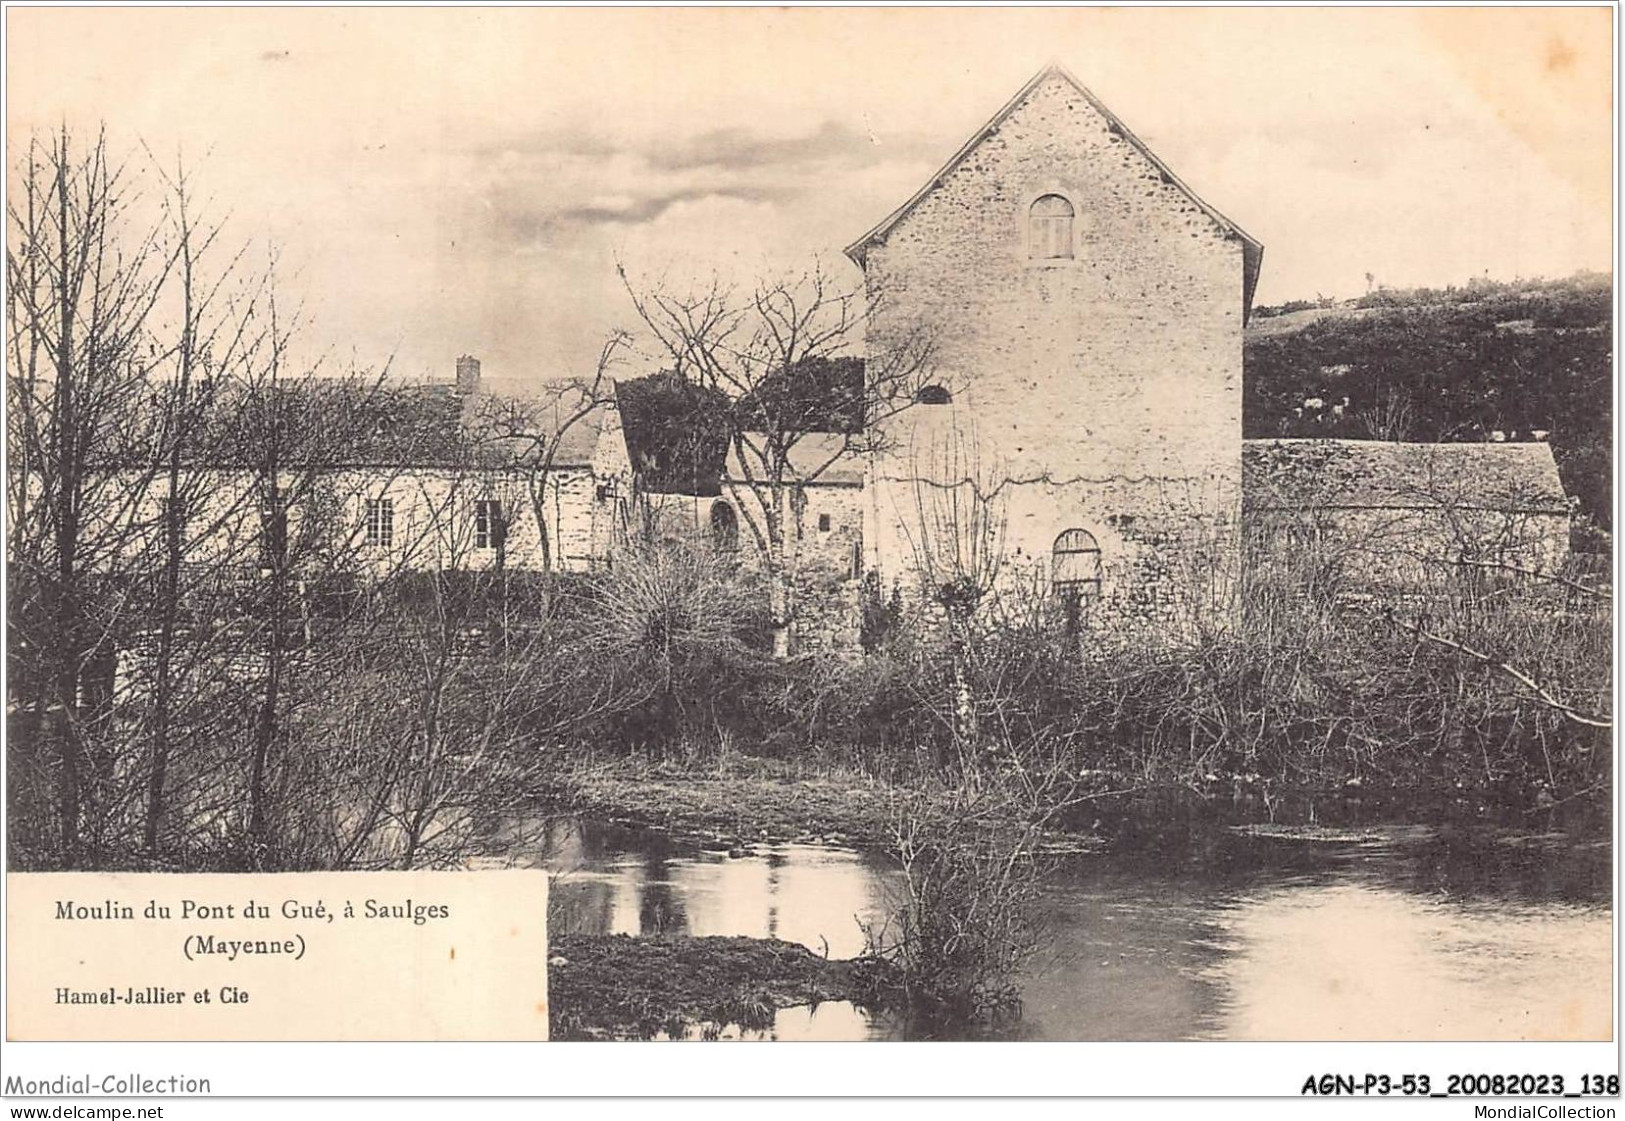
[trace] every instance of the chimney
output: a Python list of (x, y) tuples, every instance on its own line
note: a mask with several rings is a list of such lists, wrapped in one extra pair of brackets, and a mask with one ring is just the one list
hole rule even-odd
[(455, 387), (458, 395), (463, 396), (471, 395), (478, 392), (481, 378), (481, 362), (471, 355), (463, 355), (457, 359)]

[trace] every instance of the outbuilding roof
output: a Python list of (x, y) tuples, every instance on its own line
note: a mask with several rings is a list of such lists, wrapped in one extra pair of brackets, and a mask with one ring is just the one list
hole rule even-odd
[[(800, 435), (787, 451), (786, 464), (790, 474), (788, 482), (816, 486), (863, 486), (865, 479), (865, 460), (863, 454), (849, 445), (849, 437), (836, 433), (811, 432)], [(751, 471), (747, 473), (736, 451), (729, 451), (725, 478), (732, 482), (763, 481), (765, 473), (760, 451), (766, 444), (766, 437), (759, 433), (743, 433), (743, 442), (747, 456), (752, 457)]]
[(1243, 441), (1242, 472), (1244, 506), (1250, 510), (1332, 508), (1405, 509), (1453, 508), (1536, 513), (1567, 513), (1569, 505), (1549, 443), (1409, 443), (1331, 439), (1256, 439)]

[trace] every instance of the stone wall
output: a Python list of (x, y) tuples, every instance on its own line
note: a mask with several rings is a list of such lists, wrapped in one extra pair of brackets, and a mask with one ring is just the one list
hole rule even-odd
[(1266, 567), (1316, 567), (1317, 575), (1329, 588), (1353, 596), (1416, 592), (1461, 578), (1465, 572), (1490, 581), (1521, 578), (1512, 568), (1546, 575), (1562, 569), (1569, 555), (1570, 515), (1544, 512), (1400, 508), (1327, 508), (1316, 510), (1251, 510), (1247, 516), (1248, 560), (1262, 574)]
[[(889, 428), (893, 450), (870, 464), (868, 556), (886, 584), (909, 580), (915, 541), (932, 530), (919, 523), (915, 478), (961, 478), (943, 462), (972, 463), (986, 491), (997, 485), (1005, 505), (1003, 543), (1014, 567), (1043, 568), (1061, 531), (1084, 528), (1100, 543), (1103, 572), (1102, 607), (1128, 620), (1165, 615), (1187, 596), (1174, 584), (1194, 565), (1236, 568), (1240, 485), (1243, 251), (1242, 242), (1169, 180), (1060, 74), (1048, 77), (866, 254), (866, 281), (874, 309), (868, 347), (881, 360), (913, 332), (922, 331), (933, 341), (940, 383), (954, 396), (951, 404), (910, 408)], [(1062, 194), (1075, 209), (1072, 259), (1034, 260), (1029, 253), (1028, 211), (1045, 194)], [(944, 443), (957, 445), (960, 454), (943, 456)]]
[[(795, 642), (797, 653), (819, 648), (854, 652), (858, 647), (863, 540), (863, 488), (858, 485), (813, 483), (801, 489), (805, 501), (798, 520), (800, 530), (797, 560)], [(644, 494), (645, 532), (655, 541), (664, 545), (715, 549), (712, 515), (720, 502), (734, 511), (737, 522), (737, 554), (743, 567), (760, 570), (762, 562), (761, 549), (750, 528), (746, 512), (760, 511), (760, 500), (751, 488), (724, 483), (721, 496), (710, 497), (670, 494)]]
[[(841, 579), (856, 579), (855, 550), (862, 549), (863, 487), (814, 483), (801, 488), (806, 501), (799, 518), (800, 535), (798, 556), (801, 567), (827, 572)], [(721, 504), (733, 510), (737, 528), (737, 546), (742, 563), (753, 568), (761, 564), (760, 547), (750, 528), (749, 517), (760, 517), (760, 500), (751, 488), (724, 483), (721, 496), (706, 497), (676, 494), (644, 494), (643, 501), (648, 510), (648, 535), (659, 544), (713, 546), (713, 511)]]
[[(378, 574), (451, 568), (482, 570), (497, 566), (497, 548), (477, 541), (475, 502), (486, 499), (500, 501), (509, 521), (502, 564), (513, 569), (542, 568), (538, 514), (548, 529), (554, 570), (582, 571), (602, 564), (617, 497), (612, 488), (608, 494), (589, 469), (572, 467), (555, 470), (539, 488), (527, 473), (495, 469), (384, 466), (326, 471), (311, 485), (289, 474), (282, 487), (309, 496), (289, 510), (289, 540), (298, 543), (301, 533), (321, 532), (324, 552), (353, 555), (356, 568)], [(189, 562), (198, 565), (221, 564), (257, 568), (261, 565), (260, 510), (254, 475), (239, 469), (209, 469), (204, 501), (188, 513)], [(148, 527), (147, 535), (131, 534), (125, 545), (131, 556), (157, 544), (161, 530), (163, 482), (156, 479), (136, 507), (136, 518)], [(384, 497), (392, 502), (392, 541), (387, 545), (367, 543), (366, 502)]]

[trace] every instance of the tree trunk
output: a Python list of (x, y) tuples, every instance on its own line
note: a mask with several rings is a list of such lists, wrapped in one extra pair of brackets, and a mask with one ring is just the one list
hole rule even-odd
[[(248, 836), (251, 866), (262, 867), (269, 849), (268, 776), (271, 754), (278, 737), (280, 696), (289, 611), (288, 598), (290, 576), (287, 534), (280, 532), (268, 534), (267, 546), (270, 577), (265, 625), (267, 629), (265, 688), (254, 730), (250, 763)], [(280, 480), (281, 459), (281, 416), (274, 416), (264, 484), (271, 524), (279, 527), (287, 515)], [(273, 363), (271, 385), (276, 386), (276, 369)], [(279, 407), (273, 396), (271, 408)]]
[(184, 551), (185, 501), (180, 494), (182, 466), (189, 424), (188, 403), (194, 347), (194, 321), (191, 244), (184, 192), (179, 200), (183, 280), (183, 315), (179, 379), (171, 416), (173, 425), (167, 475), (168, 508), (166, 512), (164, 567), (159, 604), (160, 632), (155, 675), (152, 761), (148, 785), (144, 848), (149, 857), (156, 855), (165, 805), (165, 790), (170, 749), (171, 711), (173, 696), (173, 656), (178, 623), (180, 570)]
[[(156, 856), (164, 811), (169, 751), (170, 713), (172, 689), (171, 673), (175, 624), (172, 612), (166, 610), (162, 622), (155, 672), (152, 759), (147, 792), (147, 810), (143, 842), (143, 848), (148, 857)], [(173, 584), (169, 584), (168, 594), (173, 595)]]
[(962, 617), (962, 610), (951, 605), (948, 609), (948, 619), (953, 695), (953, 729), (956, 747), (962, 754), (975, 748), (978, 737), (975, 700), (969, 677), (968, 660), (968, 638), (969, 620)]
[(63, 857), (71, 863), (77, 850), (80, 832), (82, 765), (78, 739), (77, 703), (81, 637), (76, 566), (79, 529), (80, 477), (75, 388), (75, 379), (83, 373), (74, 369), (74, 335), (75, 291), (71, 278), (74, 266), (69, 230), (69, 201), (66, 130), (65, 125), (57, 165), (58, 226), (57, 233), (59, 316), (56, 356), (56, 464), (58, 471), (58, 499), (55, 530), (56, 564), (53, 613), (56, 664), (53, 675), (61, 715), (56, 730), (62, 765), (59, 786), (59, 806)]
[(787, 659), (791, 653), (791, 601), (788, 575), (777, 573), (771, 582), (769, 599), (774, 659)]
[(283, 658), (280, 611), (273, 607), (268, 652), (265, 690), (255, 725), (250, 768), (248, 837), (250, 844), (249, 860), (252, 868), (263, 867), (269, 846), (267, 777), (271, 753), (278, 734), (278, 716)]
[(800, 534), (799, 513), (786, 486), (774, 485), (771, 502), (765, 503), (768, 545), (769, 604), (773, 639), (773, 655), (775, 659), (787, 659), (794, 651), (794, 626), (796, 611), (795, 585), (797, 565), (797, 547)]

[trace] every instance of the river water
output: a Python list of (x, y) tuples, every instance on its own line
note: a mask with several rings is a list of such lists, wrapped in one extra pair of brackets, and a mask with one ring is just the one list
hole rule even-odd
[[(1303, 839), (1210, 827), (1149, 845), (1120, 843), (1107, 851), (1062, 857), (1045, 885), (1041, 945), (1024, 976), (1022, 1013), (999, 1036), (1043, 1040), (1486, 1040), (1609, 1037), (1612, 981), (1611, 876), (1607, 841), (1578, 843), (1563, 834), (1501, 829), (1440, 830), (1389, 826)], [(733, 935), (784, 938), (839, 959), (864, 950), (864, 926), (882, 924), (895, 903), (899, 875), (880, 854), (810, 845), (767, 846), (736, 855), (674, 845), (659, 836), (572, 821), (557, 824), (548, 840), (546, 865), (555, 872), (551, 927), (566, 933)], [(773, 1029), (753, 1038), (862, 1040), (928, 1037), (933, 1029), (835, 1002), (781, 1011)]]

